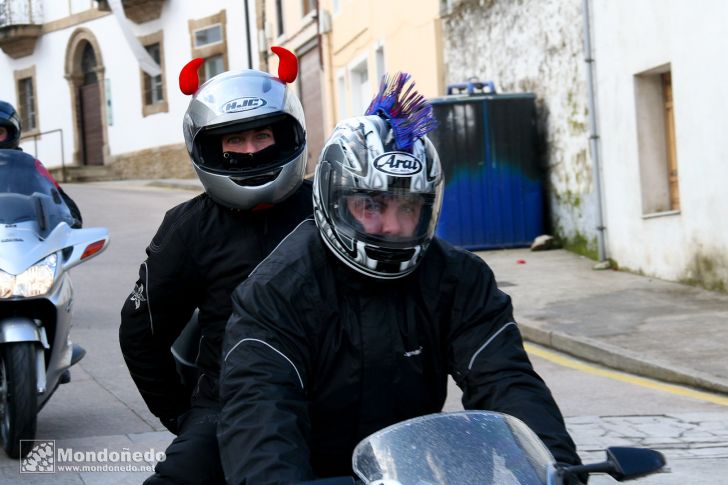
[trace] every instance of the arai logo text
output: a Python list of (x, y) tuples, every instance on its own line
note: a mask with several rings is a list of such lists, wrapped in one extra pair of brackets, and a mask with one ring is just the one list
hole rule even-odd
[(237, 112), (251, 110), (264, 106), (267, 104), (265, 100), (261, 98), (255, 97), (243, 97), (227, 102), (223, 107), (223, 111), (227, 113)]
[(422, 163), (410, 154), (403, 152), (389, 152), (378, 157), (374, 162), (374, 167), (380, 171), (391, 175), (400, 176), (411, 176), (420, 172), (422, 168)]

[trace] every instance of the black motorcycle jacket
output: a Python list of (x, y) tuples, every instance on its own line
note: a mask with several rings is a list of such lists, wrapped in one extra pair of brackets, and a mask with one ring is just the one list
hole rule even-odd
[(220, 384), (222, 407), (218, 434), (225, 477), (232, 484), (290, 483), (320, 477), (351, 474), (351, 453), (358, 442), (371, 433), (402, 420), (440, 411), (445, 401), (449, 373), (464, 392), (462, 400), (465, 408), (498, 411), (520, 418), (538, 434), (559, 462), (579, 463), (574, 444), (548, 388), (532, 368), (513, 317), (510, 298), (498, 289), (491, 269), (478, 257), (435, 238), (417, 269), (405, 278), (390, 281), (367, 278), (343, 265), (325, 246), (312, 219), (301, 224), (233, 293), (233, 314), (226, 329)]
[(170, 347), (197, 307), (201, 336), (196, 364), (202, 372), (192, 398), (196, 405), (217, 407), (218, 403), (218, 379), (222, 340), (225, 326), (231, 313), (231, 293), (269, 252), (304, 219), (312, 213), (311, 182), (304, 181), (303, 185), (287, 199), (268, 209), (245, 211), (230, 209), (215, 202), (204, 193), (169, 210), (146, 252), (148, 257), (140, 267), (138, 281), (122, 308), (119, 335), (122, 353), (134, 381), (151, 412), (165, 422), (174, 419), (190, 407), (190, 399), (177, 374)]
[(83, 223), (82, 216), (80, 210), (75, 202), (58, 184), (57, 188), (62, 198), (69, 209), (74, 219), (74, 224), (70, 227), (77, 228), (81, 228)]

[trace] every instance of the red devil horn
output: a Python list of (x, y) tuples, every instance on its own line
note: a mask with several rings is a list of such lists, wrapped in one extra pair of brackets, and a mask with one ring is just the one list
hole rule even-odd
[(199, 86), (198, 68), (204, 63), (204, 58), (195, 58), (185, 65), (180, 72), (179, 81), (180, 90), (187, 95), (191, 95), (195, 93)]
[(271, 49), (279, 58), (278, 77), (280, 80), (286, 83), (291, 83), (296, 79), (298, 72), (298, 61), (296, 57), (292, 52), (281, 46), (272, 46)]

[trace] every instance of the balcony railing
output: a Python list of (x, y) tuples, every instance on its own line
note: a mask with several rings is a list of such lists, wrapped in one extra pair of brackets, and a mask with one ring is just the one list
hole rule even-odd
[(9, 56), (16, 59), (33, 53), (37, 39), (42, 33), (42, 27), (43, 19), (41, 2), (29, 0), (0, 0), (0, 48)]

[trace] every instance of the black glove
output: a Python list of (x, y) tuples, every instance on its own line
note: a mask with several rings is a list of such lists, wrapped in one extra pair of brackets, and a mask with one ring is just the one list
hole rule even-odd
[(565, 478), (564, 485), (586, 485), (588, 481), (589, 475), (587, 474), (580, 474), (575, 476), (571, 475), (567, 475)]
[(159, 417), (160, 421), (163, 425), (168, 430), (175, 435), (178, 435), (179, 431), (179, 422), (178, 417)]
[(559, 475), (562, 477), (564, 485), (587, 485), (589, 477), (589, 473), (567, 473), (566, 471), (571, 465), (563, 463), (556, 464)]

